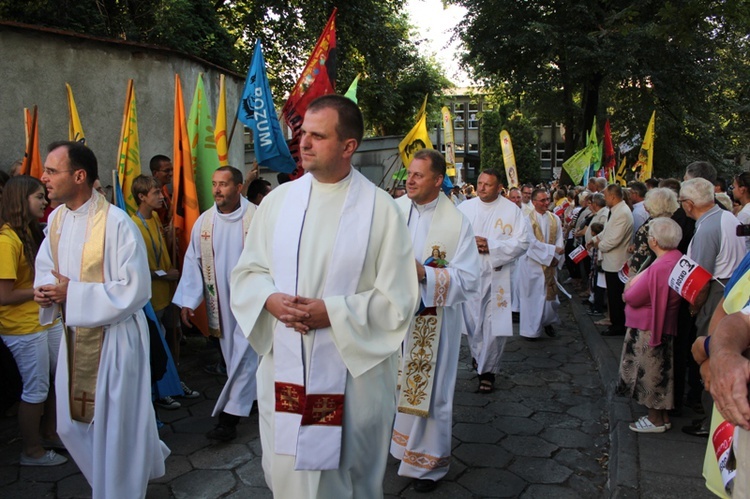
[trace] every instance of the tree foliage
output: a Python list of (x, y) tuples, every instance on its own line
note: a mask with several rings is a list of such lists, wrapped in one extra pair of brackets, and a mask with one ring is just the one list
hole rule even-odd
[[(338, 66), (336, 90), (343, 93), (356, 75), (360, 73), (359, 102), (370, 134), (404, 134), (413, 124), (411, 120), (426, 94), (437, 96), (449, 84), (435, 62), (419, 54), (417, 45), (410, 40), (411, 27), (403, 11), (405, 0), (363, 0), (310, 2), (301, 0), (146, 0), (53, 0), (0, 0), (0, 19), (59, 28), (93, 35), (166, 46), (204, 59), (243, 74), (248, 70), (256, 37), (262, 40), (270, 83), (279, 105), (293, 86), (334, 8), (338, 7), (336, 22), (337, 30)], [(438, 99), (432, 98), (431, 107), (437, 106)]]
[(501, 130), (507, 130), (511, 138), (519, 181), (523, 183), (530, 182), (538, 182), (541, 178), (541, 167), (537, 131), (533, 123), (519, 112), (513, 112), (506, 114), (502, 109), (498, 111), (487, 111), (482, 114), (481, 140), (482, 146), (480, 155), (481, 169), (496, 168), (502, 173), (504, 185), (508, 185), (505, 176), (503, 157), (499, 137)]
[(721, 162), (727, 155), (747, 149), (747, 111), (750, 101), (747, 90), (750, 81), (748, 43), (750, 4), (741, 0), (539, 0), (532, 2), (516, 2), (499, 0), (458, 0), (469, 12), (458, 33), (466, 47), (462, 62), (474, 76), (492, 86), (503, 86), (538, 117), (564, 123), (569, 132), (566, 136), (566, 156), (581, 147), (585, 132), (597, 114), (601, 124), (609, 115), (616, 141), (643, 134), (652, 110), (657, 112), (655, 166), (657, 175), (681, 169), (692, 158), (701, 158)]

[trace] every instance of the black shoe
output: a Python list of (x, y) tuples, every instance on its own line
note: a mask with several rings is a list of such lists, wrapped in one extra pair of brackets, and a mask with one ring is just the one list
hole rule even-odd
[(523, 339), (527, 341), (532, 342), (537, 341), (538, 338), (534, 337), (525, 337), (524, 335)]
[(258, 414), (259, 412), (258, 404), (257, 400), (255, 401), (254, 401), (249, 414), (251, 415)]
[(433, 480), (425, 479), (415, 479), (413, 483), (415, 492), (424, 493), (430, 492), (436, 489), (438, 482)]
[(624, 330), (617, 330), (610, 328), (609, 328), (601, 333), (602, 336), (624, 336), (625, 332)]
[(544, 331), (546, 335), (553, 338), (556, 337), (556, 332), (553, 326), (552, 325), (548, 325), (544, 327)]
[(519, 323), (520, 321), (520, 313), (518, 312), (512, 312), (512, 322), (515, 323)]
[(691, 409), (696, 413), (701, 415), (705, 414), (705, 411), (701, 401), (693, 401), (690, 400), (686, 401), (685, 406)]
[(206, 437), (210, 439), (222, 441), (228, 441), (232, 440), (236, 438), (236, 427), (219, 424), (215, 426), (215, 428), (206, 433)]
[(703, 426), (705, 420), (701, 420), (696, 423), (692, 425), (682, 427), (682, 432), (692, 436), (705, 437), (709, 437), (709, 430)]

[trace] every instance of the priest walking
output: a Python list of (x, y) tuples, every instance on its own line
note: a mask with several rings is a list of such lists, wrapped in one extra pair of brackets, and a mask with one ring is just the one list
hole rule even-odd
[(394, 200), (351, 167), (351, 158), (363, 138), (363, 115), (355, 103), (343, 96), (326, 95), (310, 103), (301, 127), (300, 151), (305, 175), (272, 191), (260, 206), (247, 236), (254, 244), (246, 247), (232, 275), (232, 309), (261, 360), (258, 372), (258, 392), (263, 468), (267, 483), (276, 498), (381, 498), (394, 414), (398, 352), (419, 301), (418, 283), (409, 233)]
[(446, 165), (443, 156), (433, 149), (423, 149), (416, 153), (408, 168), (407, 195), (396, 201), (408, 225), (413, 244), (415, 264), (420, 285), (421, 306), (411, 325), (403, 346), (398, 407), (391, 444), (391, 454), (401, 461), (398, 475), (415, 478), (414, 488), (418, 492), (429, 492), (437, 486), (437, 481), (446, 475), (449, 469), (451, 450), (453, 397), (456, 380), (461, 333), (464, 326), (462, 303), (477, 300), (480, 264), (473, 233), (468, 220), (441, 191)]
[(227, 367), (228, 378), (218, 399), (212, 415), (219, 417), (216, 426), (206, 434), (207, 438), (223, 441), (233, 440), (236, 436), (236, 427), (241, 417), (249, 415), (256, 397), (256, 373), (258, 362), (257, 355), (249, 346), (230, 307), (231, 293), (229, 283), (230, 274), (242, 252), (248, 230), (256, 208), (241, 195), (243, 177), (239, 170), (231, 166), (217, 168), (212, 177), (214, 206), (202, 214), (193, 226), (190, 245), (186, 251), (182, 275), (172, 302), (181, 307), (181, 320), (188, 326), (192, 326), (191, 320), (197, 307), (205, 300), (208, 319), (209, 334), (218, 338)]
[(469, 344), (479, 378), (479, 393), (489, 393), (493, 391), (495, 378), (500, 369), (500, 362), (507, 337), (512, 336), (513, 330), (511, 307), (511, 280), (515, 263), (525, 252), (528, 246), (527, 225), (522, 212), (514, 203), (501, 196), (500, 172), (489, 169), (482, 172), (477, 181), (477, 197), (463, 203), (457, 208), (469, 219), (475, 234), (476, 246), (481, 261), (480, 298), (465, 302), (464, 307), (468, 328)]

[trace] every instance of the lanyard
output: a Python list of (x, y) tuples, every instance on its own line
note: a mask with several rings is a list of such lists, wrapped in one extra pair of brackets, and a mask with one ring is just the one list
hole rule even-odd
[(154, 253), (156, 258), (156, 264), (157, 268), (159, 267), (162, 254), (163, 250), (162, 239), (160, 234), (158, 235), (159, 243), (159, 247), (157, 252), (157, 250), (155, 241), (148, 225), (140, 212), (136, 212), (141, 222), (149, 235)]

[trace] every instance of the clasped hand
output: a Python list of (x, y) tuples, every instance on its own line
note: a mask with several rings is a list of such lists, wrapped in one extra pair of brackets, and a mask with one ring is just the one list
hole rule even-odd
[(66, 301), (68, 284), (70, 280), (66, 277), (53, 270), (52, 273), (58, 280), (57, 284), (42, 285), (34, 289), (34, 300), (38, 303), (40, 307), (45, 308), (51, 307), (54, 304), (60, 304)]
[(298, 296), (294, 296), (283, 293), (275, 293), (270, 295), (265, 304), (265, 308), (278, 320), (288, 327), (293, 329), (301, 334), (305, 334), (311, 330), (318, 329), (322, 329), (330, 326), (330, 321), (324, 301), (320, 299), (314, 299)]

